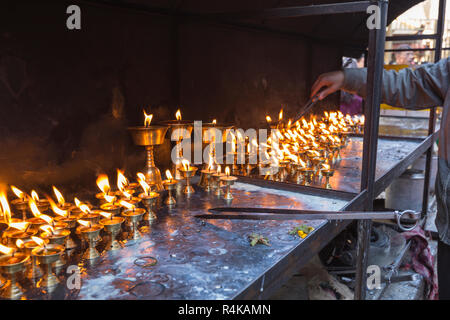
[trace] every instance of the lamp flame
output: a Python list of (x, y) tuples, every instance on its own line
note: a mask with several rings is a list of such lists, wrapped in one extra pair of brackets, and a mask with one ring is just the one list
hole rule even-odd
[(144, 125), (145, 127), (149, 127), (151, 123), (153, 116), (153, 114), (147, 115), (148, 114), (144, 111), (146, 110), (142, 111), (144, 112), (145, 119), (144, 120)]
[(266, 121), (269, 123), (273, 122), (272, 121), (271, 117), (267, 115), (266, 117)]
[(41, 212), (40, 212), (34, 199), (29, 199), (29, 206), (32, 212), (33, 216), (38, 218), (39, 217), (41, 216)]
[(117, 186), (119, 190), (123, 192), (124, 188), (128, 185), (128, 181), (121, 170), (117, 169)]
[(91, 227), (91, 223), (89, 221), (85, 221), (85, 220), (80, 219), (76, 221), (78, 222), (78, 223), (86, 227)]
[(143, 180), (145, 181), (146, 179), (145, 175), (143, 173), (139, 172), (137, 174), (138, 179)]
[(40, 199), (36, 191), (34, 190), (32, 190), (31, 195), (33, 200), (34, 200), (38, 202)]
[(6, 255), (11, 254), (15, 251), (13, 248), (7, 247), (3, 245), (0, 244), (0, 252)]
[(4, 217), (5, 221), (5, 223), (9, 224), (11, 219), (11, 212), (7, 198), (6, 194), (3, 190), (1, 193), (0, 191), (0, 202)]
[(230, 176), (230, 168), (228, 166), (225, 168), (225, 172), (226, 176)]
[(39, 227), (41, 228), (40, 229), (47, 233), (52, 234), (54, 233), (54, 228), (52, 226), (48, 225), (43, 225)]
[(42, 239), (38, 237), (34, 236), (32, 236), (31, 239), (39, 246), (43, 246), (45, 245), (45, 241)]
[(68, 217), (68, 210), (63, 210), (58, 207), (54, 201), (50, 198), (48, 198), (48, 200), (50, 203), (52, 209), (54, 213), (60, 216), (66, 217), (67, 215)]
[(184, 170), (188, 171), (190, 167), (190, 164), (188, 160), (186, 159), (182, 159), (181, 162), (183, 166)]
[(166, 174), (166, 178), (169, 180), (173, 180), (173, 177), (170, 171), (170, 170), (167, 169), (165, 173)]
[(181, 113), (180, 109), (178, 109), (175, 115), (176, 119), (176, 120), (181, 121), (182, 119)]
[(17, 247), (19, 248), (23, 248), (24, 244), (24, 243), (21, 239), (17, 239), (16, 244)]
[(114, 196), (110, 196), (106, 194), (103, 195), (106, 202), (109, 203), (113, 203), (116, 199), (116, 197)]
[(54, 186), (53, 185), (53, 190), (55, 194), (58, 201), (58, 202), (61, 206), (64, 205), (65, 201), (64, 197), (63, 196), (59, 190)]
[(112, 217), (112, 213), (103, 212), (99, 212), (99, 214), (108, 219), (111, 219)]
[(110, 191), (110, 186), (108, 176), (105, 174), (100, 174), (97, 179), (96, 181), (97, 185), (102, 192), (106, 194)]
[(43, 214), (42, 214), (38, 217), (41, 219), (45, 221), (49, 224), (53, 224), (53, 220), (50, 216)]
[(29, 222), (13, 222), (15, 223), (10, 223), (8, 224), (10, 228), (12, 228), (22, 231), (26, 230), (29, 224)]
[(14, 186), (11, 186), (11, 189), (18, 198), (24, 200), (26, 197), (25, 193), (19, 189)]
[(136, 208), (135, 207), (134, 205), (130, 203), (123, 200), (121, 200), (120, 202), (120, 206), (121, 205), (126, 208), (131, 210), (132, 209)]

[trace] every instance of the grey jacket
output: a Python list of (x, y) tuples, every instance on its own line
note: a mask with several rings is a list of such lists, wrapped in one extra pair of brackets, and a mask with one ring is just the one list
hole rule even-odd
[[(450, 114), (449, 110), (450, 106), (450, 58), (442, 60), (435, 64), (426, 65), (415, 70), (409, 69), (404, 69), (398, 72), (394, 71), (384, 71), (383, 75), (382, 94), (382, 102), (386, 103), (393, 106), (403, 107), (409, 109), (421, 109), (429, 107), (443, 106), (443, 113), (439, 138), (439, 148), (438, 175), (436, 181), (436, 193), (438, 209), (436, 224), (439, 234), (441, 240), (450, 246), (450, 230), (449, 226), (450, 220), (449, 212), (450, 202)], [(365, 97), (366, 93), (367, 69), (346, 68), (344, 72), (345, 77), (343, 90)]]

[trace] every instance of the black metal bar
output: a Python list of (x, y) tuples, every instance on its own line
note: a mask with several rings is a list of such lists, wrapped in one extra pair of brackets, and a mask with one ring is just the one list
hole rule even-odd
[[(420, 52), (425, 51), (436, 51), (436, 48), (413, 48), (411, 49), (386, 49), (385, 52), (398, 52), (413, 51), (411, 52), (418, 51)], [(441, 48), (442, 51), (446, 51), (450, 50), (450, 47), (445, 47)]]
[[(304, 265), (328, 243), (348, 226), (351, 222), (349, 221), (335, 222), (329, 222), (308, 237), (289, 253), (289, 257), (281, 260), (266, 271), (247, 287), (235, 295), (232, 299), (253, 299), (258, 298), (263, 299), (267, 299), (297, 272)], [(363, 191), (355, 197), (339, 210), (346, 211), (362, 210), (366, 201), (367, 192)]]
[(388, 52), (410, 52), (408, 51), (415, 52), (431, 51), (435, 51), (437, 49), (435, 48), (412, 48), (410, 49), (386, 49), (383, 51)]
[(273, 8), (257, 11), (235, 12), (221, 13), (211, 14), (211, 16), (234, 20), (263, 19), (297, 18), (299, 17), (319, 15), (366, 12), (368, 6), (371, 4), (370, 1), (359, 1), (357, 2), (351, 2), (303, 6), (277, 8)]
[[(442, 47), (443, 33), (445, 25), (445, 20), (446, 0), (439, 0), (439, 10), (437, 26), (437, 31), (436, 29), (437, 37), (435, 47), (436, 48), (435, 55), (435, 62), (438, 62), (441, 58), (441, 51)], [(433, 144), (431, 144), (426, 153), (426, 158), (424, 180), (424, 186), (422, 208), (422, 214), (424, 217), (427, 213), (428, 209), (429, 191), (431, 170), (432, 154)], [(436, 121), (436, 108), (430, 109), (430, 114), (428, 128), (428, 135), (434, 134)]]
[[(377, 2), (380, 12), (380, 29), (373, 29), (369, 31), (367, 82), (367, 90), (365, 116), (365, 121), (362, 169), (361, 182), (361, 190), (367, 190), (367, 197), (366, 210), (373, 210), (374, 189), (377, 149), (381, 95), (381, 90), (384, 60), (385, 35), (387, 19), (388, 1), (381, 0)], [(364, 300), (366, 295), (366, 287), (368, 255), (370, 239), (371, 224), (371, 220), (362, 220), (358, 222), (357, 260), (356, 273), (355, 299), (360, 300)]]
[(406, 41), (421, 40), (432, 39), (436, 39), (438, 38), (438, 34), (418, 34), (414, 35), (410, 34), (412, 35), (404, 35), (390, 36), (386, 37), (386, 41)]

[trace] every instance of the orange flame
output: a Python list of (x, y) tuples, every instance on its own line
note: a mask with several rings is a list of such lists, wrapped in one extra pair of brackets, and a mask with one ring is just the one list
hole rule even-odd
[(119, 190), (123, 192), (124, 188), (128, 185), (128, 181), (121, 170), (117, 169), (117, 186)]
[(6, 255), (11, 254), (15, 251), (13, 248), (7, 247), (3, 245), (0, 244), (0, 252)]
[(54, 201), (50, 198), (48, 198), (48, 200), (50, 203), (52, 209), (54, 213), (60, 216), (62, 216), (64, 217), (68, 215), (68, 210), (63, 210), (58, 207)]
[(14, 222), (12, 223), (8, 223), (9, 227), (22, 231), (26, 230), (29, 225), (29, 222)]
[(53, 234), (54, 232), (54, 228), (52, 226), (48, 225), (43, 225), (39, 227), (41, 228), (40, 229), (47, 233)]
[(24, 244), (24, 243), (21, 239), (17, 239), (16, 243), (15, 243), (18, 248), (23, 248)]
[(178, 109), (175, 115), (176, 119), (176, 120), (181, 121), (182, 119), (181, 113), (180, 109)]
[(110, 191), (110, 186), (108, 176), (105, 174), (100, 174), (97, 179), (96, 181), (97, 185), (102, 192), (106, 194)]
[(111, 219), (112, 217), (112, 213), (103, 212), (99, 212), (99, 214), (108, 219)]
[(151, 123), (153, 116), (153, 114), (147, 115), (148, 114), (144, 111), (146, 110), (142, 111), (144, 112), (145, 119), (144, 120), (144, 125), (145, 127), (149, 127)]
[(32, 190), (31, 195), (33, 200), (38, 202), (40, 199), (36, 191), (34, 190)]
[(271, 117), (267, 115), (266, 117), (266, 121), (269, 123), (273, 122), (272, 121)]
[(87, 214), (91, 212), (90, 207), (85, 204), (80, 204), (79, 209), (80, 207), (80, 209), (83, 213)]
[(116, 197), (114, 196), (110, 196), (106, 194), (103, 195), (105, 200), (107, 201), (105, 202), (112, 203), (116, 200)]
[(41, 219), (45, 221), (49, 224), (53, 224), (53, 220), (50, 216), (43, 214), (42, 214), (38, 217)]
[(215, 119), (213, 119), (212, 123), (213, 125), (217, 124), (217, 120)]
[(230, 176), (230, 168), (228, 166), (225, 168), (225, 172), (226, 176)]
[(121, 205), (126, 208), (131, 210), (132, 209), (136, 208), (135, 207), (134, 205), (130, 203), (123, 200), (121, 200), (120, 202), (120, 206)]
[(38, 237), (34, 236), (32, 236), (31, 239), (39, 246), (45, 246), (45, 241), (42, 239)]
[(145, 181), (146, 179), (145, 175), (143, 173), (139, 172), (137, 174), (138, 179), (143, 180)]
[(91, 223), (88, 221), (83, 220), (79, 219), (81, 220), (77, 220), (78, 223), (86, 227), (91, 227)]
[(19, 189), (14, 186), (11, 186), (11, 189), (18, 198), (24, 200), (26, 197), (25, 193)]
[(11, 219), (11, 212), (7, 198), (6, 194), (3, 190), (1, 193), (0, 191), (0, 202), (4, 217), (6, 223), (9, 224)]
[(279, 113), (279, 120), (280, 122), (283, 118), (283, 109), (281, 109)]
[(41, 216), (41, 212), (40, 212), (34, 199), (29, 199), (29, 206), (31, 210), (34, 217), (39, 217)]
[(187, 171), (189, 170), (190, 166), (190, 162), (186, 159), (182, 159), (181, 162), (183, 166), (183, 168)]
[(59, 204), (64, 206), (65, 200), (63, 196), (59, 190), (54, 186), (53, 187), (54, 194), (55, 194)]
[(166, 173), (166, 178), (169, 180), (173, 180), (173, 177), (170, 171), (171, 170), (166, 170), (165, 175)]

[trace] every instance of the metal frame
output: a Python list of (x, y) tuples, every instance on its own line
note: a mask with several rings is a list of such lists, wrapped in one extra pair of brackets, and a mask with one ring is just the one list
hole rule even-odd
[[(150, 8), (144, 5), (119, 3), (108, 0), (99, 0), (95, 2), (87, 0), (79, 0), (94, 5), (102, 4), (121, 7), (137, 11), (180, 18), (198, 18), (201, 23), (218, 23), (236, 27), (289, 35), (308, 41), (314, 41), (313, 38), (296, 33), (283, 32), (262, 26), (245, 24), (239, 19), (268, 19), (291, 18), (328, 14), (360, 13), (365, 12), (369, 5), (376, 5), (380, 8), (381, 28), (369, 30), (368, 61), (368, 76), (366, 104), (365, 112), (366, 120), (363, 146), (363, 162), (360, 193), (356, 195), (351, 193), (344, 195), (346, 199), (352, 199), (342, 210), (368, 209), (372, 208), (374, 199), (391, 181), (397, 177), (422, 154), (427, 151), (426, 191), (428, 189), (431, 148), (435, 137), (434, 130), (434, 111), (430, 114), (429, 137), (413, 152), (401, 161), (381, 178), (375, 181), (376, 161), (382, 78), (384, 59), (384, 49), (387, 18), (388, 0), (376, 0), (297, 7), (269, 9), (257, 12), (225, 13), (206, 15), (202, 15), (180, 12), (175, 9), (166, 9)], [(283, 259), (264, 273), (248, 287), (234, 297), (236, 298), (268, 298), (271, 291), (279, 287), (281, 283), (297, 271), (299, 266), (304, 263), (330, 241), (350, 223), (346, 222), (329, 222), (322, 228), (313, 233), (291, 252), (288, 259)], [(356, 274), (356, 280), (355, 299), (365, 299), (366, 270), (371, 221), (364, 220), (358, 223), (358, 260)], [(436, 39), (436, 50), (442, 46), (442, 27), (436, 35), (427, 35), (388, 37), (388, 41), (411, 39)], [(265, 181), (258, 183), (277, 188), (282, 188), (304, 192), (323, 193), (317, 188), (292, 186), (287, 184), (283, 185)], [(440, 11), (441, 25), (445, 8), (445, 0), (441, 0)], [(328, 196), (344, 196), (338, 192), (327, 192)]]

